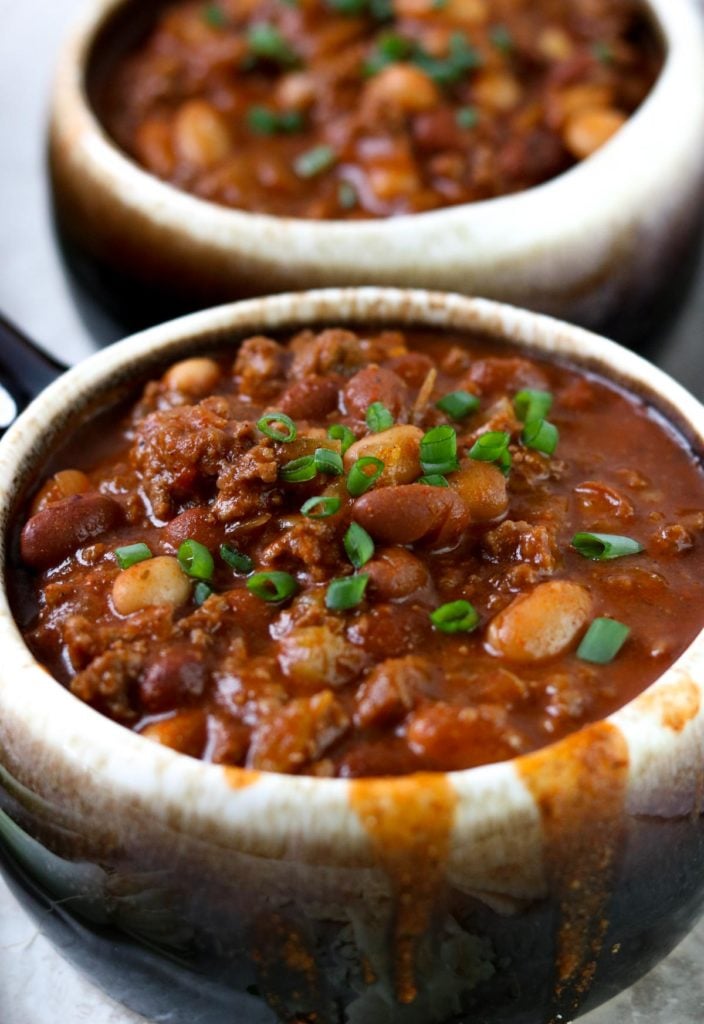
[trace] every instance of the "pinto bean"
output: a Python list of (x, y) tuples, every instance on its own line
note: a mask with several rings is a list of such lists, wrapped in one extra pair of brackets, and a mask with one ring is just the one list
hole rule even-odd
[(374, 402), (381, 402), (396, 419), (407, 413), (409, 404), (406, 385), (396, 373), (380, 367), (367, 367), (356, 374), (350, 379), (344, 391), (344, 407), (350, 415), (364, 422), (367, 409)]
[(447, 478), (451, 488), (460, 496), (471, 516), (473, 522), (489, 522), (502, 516), (507, 512), (508, 504), (507, 481), (500, 469), (493, 464), (479, 461), (470, 461), (459, 470), (450, 474)]
[(46, 569), (57, 565), (87, 542), (95, 540), (105, 532), (119, 525), (123, 517), (122, 507), (113, 499), (98, 493), (74, 494), (53, 503), (30, 518), (22, 530), (20, 545), (21, 557), (26, 564), (36, 569)]
[(327, 377), (311, 376), (290, 386), (276, 403), (278, 409), (291, 417), (311, 420), (322, 418), (336, 409), (338, 404), (339, 389), (335, 381)]
[(191, 358), (176, 363), (164, 374), (164, 382), (170, 390), (178, 391), (191, 397), (202, 397), (208, 395), (215, 387), (220, 377), (220, 368), (214, 360), (207, 358)]
[(113, 605), (120, 615), (127, 615), (152, 605), (168, 605), (178, 607), (186, 603), (191, 593), (191, 583), (182, 570), (177, 559), (170, 556), (160, 556), (134, 565), (120, 573), (115, 579), (112, 592)]
[(313, 690), (317, 690), (323, 687), (337, 687), (349, 682), (363, 670), (367, 660), (364, 652), (347, 640), (345, 636), (326, 625), (314, 625), (295, 629), (279, 641), (279, 663), (284, 674), (296, 683)]
[(141, 702), (147, 711), (156, 713), (174, 709), (201, 695), (205, 687), (206, 671), (204, 663), (198, 653), (186, 645), (174, 645), (160, 652), (151, 662), (139, 682), (139, 694)]
[(348, 635), (352, 642), (361, 646), (367, 655), (378, 660), (391, 657), (400, 657), (423, 647), (428, 641), (431, 631), (430, 621), (427, 610), (414, 605), (380, 604), (358, 618), (349, 628)]
[(592, 611), (592, 600), (587, 590), (582, 586), (566, 581), (551, 581), (537, 585), (531, 592), (517, 597), (489, 623), (486, 636), (487, 647), (490, 653), (521, 663), (539, 662), (556, 656), (569, 649), (588, 622)]
[(227, 156), (231, 152), (232, 141), (227, 121), (215, 107), (203, 100), (195, 99), (186, 102), (179, 109), (173, 122), (173, 134), (174, 146), (179, 158), (188, 165), (197, 169), (206, 169), (212, 167)]
[(563, 132), (563, 139), (566, 147), (576, 159), (581, 160), (591, 155), (608, 141), (626, 122), (628, 116), (619, 110), (606, 108), (586, 110), (573, 115), (567, 120)]
[(418, 600), (422, 591), (431, 592), (431, 576), (425, 564), (410, 552), (401, 547), (394, 547), (379, 550), (373, 559), (364, 566), (364, 573), (369, 576), (370, 595), (385, 601), (402, 601), (411, 599)]
[(408, 64), (391, 64), (368, 81), (363, 94), (362, 103), (369, 103), (373, 108), (387, 107), (405, 114), (419, 113), (433, 108), (440, 102), (440, 93), (438, 88), (429, 76), (420, 69)]
[(345, 470), (348, 471), (359, 458), (372, 456), (384, 461), (384, 469), (378, 480), (378, 486), (392, 486), (411, 483), (421, 475), (420, 456), (420, 442), (423, 436), (423, 431), (413, 425), (398, 425), (376, 434), (369, 435), (352, 444), (345, 454), (344, 460)]
[(34, 498), (31, 508), (32, 515), (42, 510), (52, 503), (71, 496), (89, 491), (91, 485), (87, 476), (79, 470), (66, 469), (58, 472), (46, 482)]
[(487, 704), (476, 707), (460, 707), (439, 702), (419, 710), (411, 716), (407, 731), (407, 741), (414, 754), (422, 759), (425, 767), (457, 770), (511, 758), (524, 748), (525, 742), (521, 736), (507, 726), (504, 710)]
[(216, 549), (223, 538), (222, 526), (214, 516), (210, 508), (206, 506), (200, 506), (186, 510), (172, 520), (163, 528), (161, 535), (172, 548), (177, 549), (185, 540), (190, 539), (196, 540), (212, 551)]
[(448, 547), (457, 543), (470, 522), (470, 514), (461, 498), (454, 490), (419, 484), (410, 484), (391, 488), (382, 488), (367, 492), (355, 501), (353, 509), (353, 518), (369, 532), (373, 538), (388, 544), (406, 545), (421, 541), (428, 543), (435, 547)]

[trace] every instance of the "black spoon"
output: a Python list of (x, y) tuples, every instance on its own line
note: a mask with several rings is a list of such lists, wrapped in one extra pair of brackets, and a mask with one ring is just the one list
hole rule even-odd
[(67, 366), (46, 353), (7, 320), (0, 315), (0, 437), (26, 407), (41, 391), (67, 370)]

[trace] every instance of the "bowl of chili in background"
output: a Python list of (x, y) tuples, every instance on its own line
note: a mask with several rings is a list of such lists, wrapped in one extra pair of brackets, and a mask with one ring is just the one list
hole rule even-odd
[[(636, 340), (650, 328), (654, 308), (674, 303), (672, 267), (682, 263), (699, 229), (704, 161), (704, 30), (697, 0), (648, 0), (641, 6), (653, 36), (606, 45), (590, 35), (588, 14), (607, 30), (609, 5), (598, 4), (582, 16), (580, 43), (565, 57), (574, 41), (561, 28), (534, 45), (525, 28), (535, 13), (523, 11), (520, 32), (488, 17), (481, 1), (453, 13), (453, 2), (428, 14), (422, 0), (400, 7), (420, 14), (399, 23), (406, 37), (358, 14), (357, 7), (313, 10), (309, 18), (329, 66), (342, 73), (349, 52), (360, 65), (358, 96), (346, 78), (312, 128), (305, 128), (305, 106), (326, 88), (306, 80), (293, 58), (311, 52), (303, 5), (254, 6), (249, 27), (233, 33), (226, 5), (177, 4), (168, 16), (171, 29), (145, 43), (150, 21), (164, 6), (105, 0), (94, 4), (63, 53), (53, 102), (51, 160), (56, 210), (65, 236), (94, 262), (88, 272), (114, 290), (120, 276), (143, 285), (145, 301), (175, 310), (268, 292), (326, 285), (390, 284), (445, 288), (516, 303)], [(506, 111), (519, 92), (526, 74), (537, 94), (536, 104), (520, 102), (517, 128)], [(210, 169), (188, 161), (207, 139), (212, 149)], [(464, 154), (477, 152), (464, 185), (453, 179)], [(450, 33), (445, 57), (432, 57), (433, 34)], [(204, 68), (187, 56), (191, 47), (208, 46)], [(229, 64), (250, 59), (256, 70), (231, 74)], [(355, 131), (338, 114), (346, 104), (355, 108)], [(608, 143), (579, 163), (595, 144), (621, 125)], [(627, 53), (614, 78), (610, 79), (620, 47)], [(544, 59), (545, 80), (529, 78)], [(368, 36), (358, 43), (360, 19)], [(486, 67), (472, 68), (479, 52)], [(661, 44), (665, 63), (657, 74)]]
[[(463, 771), (425, 771), (391, 777), (325, 778), (206, 763), (135, 734), (72, 695), (36, 661), (24, 643), (3, 590), (0, 618), (4, 657), (0, 678), (0, 831), (6, 870), (25, 904), (68, 955), (124, 1003), (150, 1015), (182, 1019), (273, 1021), (449, 1022), (472, 1019), (546, 1022), (573, 1018), (624, 988), (668, 952), (698, 917), (702, 904), (702, 632), (645, 691), (614, 712), (535, 752)], [(150, 330), (91, 358), (57, 381), (30, 408), (0, 444), (4, 559), (18, 605), (17, 525), (26, 519), (26, 500), (46, 476), (51, 455), (76, 428), (182, 359), (231, 351), (246, 337), (346, 326), (372, 337), (383, 329), (448, 331), (453, 344), (464, 335), (492, 341), (499, 354), (558, 371), (562, 364), (612, 382), (614, 402), (628, 390), (644, 418), (664, 416), (679, 436), (671, 467), (691, 451), (690, 472), (701, 463), (704, 409), (677, 384), (635, 355), (576, 327), (494, 303), (435, 293), (367, 289), (286, 295), (223, 307)], [(664, 593), (647, 572), (632, 583), (633, 601), (656, 605)], [(588, 398), (578, 382), (570, 388), (573, 415)], [(636, 467), (626, 467), (634, 501), (644, 482)], [(674, 627), (646, 648), (656, 662)], [(679, 532), (668, 534), (676, 561)], [(686, 529), (702, 544), (694, 518)]]

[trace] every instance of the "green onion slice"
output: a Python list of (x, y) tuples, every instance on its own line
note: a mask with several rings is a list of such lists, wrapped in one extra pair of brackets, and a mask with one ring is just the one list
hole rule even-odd
[(344, 469), (341, 455), (337, 452), (326, 448), (317, 448), (313, 456), (315, 467), (318, 471), (329, 475), (338, 476), (343, 474)]
[(457, 437), (455, 429), (447, 424), (430, 429), (423, 437), (420, 443), (420, 462), (425, 475), (443, 475), (459, 468), (457, 457)]
[(597, 618), (592, 622), (577, 651), (577, 655), (581, 660), (602, 665), (610, 663), (619, 652), (629, 636), (631, 631), (629, 627), (619, 621), (608, 618)]
[(465, 106), (458, 109), (455, 114), (455, 119), (458, 127), (467, 130), (476, 127), (479, 121), (479, 114), (476, 108), (469, 106)]
[(261, 599), (269, 603), (280, 603), (293, 596), (298, 591), (298, 585), (296, 580), (290, 573), (279, 571), (256, 573), (247, 580), (247, 589)]
[(199, 607), (214, 593), (214, 589), (210, 583), (201, 580), (196, 585), (194, 589), (194, 598), (195, 604)]
[(323, 144), (301, 153), (294, 162), (294, 169), (298, 177), (305, 179), (315, 177), (332, 167), (337, 161), (337, 154), (333, 148)]
[(363, 566), (373, 557), (375, 549), (374, 543), (370, 535), (357, 523), (353, 522), (346, 532), (343, 540), (344, 548), (351, 563), (355, 569), (359, 569)]
[(212, 579), (214, 571), (214, 560), (208, 548), (193, 539), (187, 539), (178, 548), (177, 557), (182, 570), (188, 575), (196, 579), (208, 581)]
[(528, 447), (551, 456), (555, 451), (560, 438), (558, 428), (547, 420), (540, 419), (527, 422), (522, 433), (521, 440)]
[(643, 546), (637, 541), (626, 536), (596, 533), (581, 532), (574, 535), (571, 544), (583, 557), (598, 561), (614, 559), (629, 555), (638, 554), (644, 550)]
[(220, 546), (219, 552), (221, 557), (226, 564), (239, 573), (246, 574), (251, 573), (254, 567), (254, 562), (249, 556), (228, 545), (224, 544)]
[[(257, 422), (257, 428), (268, 437), (276, 441), (284, 443), (289, 443), (296, 439), (297, 429), (293, 420), (285, 414), (280, 412), (270, 412), (263, 415)], [(278, 430), (273, 426), (277, 424), (286, 429)]]
[(477, 410), (480, 405), (480, 401), (478, 397), (466, 391), (459, 390), (448, 394), (444, 396), (435, 403), (437, 408), (444, 412), (450, 417), (455, 420), (461, 420)]
[(300, 63), (299, 57), (276, 26), (267, 22), (261, 22), (251, 26), (247, 34), (247, 43), (249, 51), (254, 57), (272, 61), (286, 67), (292, 67)]
[(285, 482), (294, 483), (306, 482), (314, 479), (318, 471), (315, 460), (313, 456), (303, 456), (286, 463), (279, 469), (279, 475)]
[(365, 573), (337, 579), (331, 581), (326, 592), (325, 603), (328, 610), (342, 611), (354, 608), (362, 602), (369, 578)]
[(366, 411), (365, 419), (368, 427), (374, 433), (382, 432), (391, 428), (394, 424), (394, 420), (393, 416), (386, 406), (379, 402), (375, 402), (370, 405)]
[(301, 513), (305, 516), (312, 519), (322, 519), (327, 518), (335, 514), (340, 510), (341, 504), (341, 499), (333, 496), (314, 496), (307, 500), (301, 507)]
[(479, 437), (468, 453), (471, 458), (477, 461), (496, 462), (505, 473), (511, 466), (511, 458), (509, 450), (510, 433), (501, 431), (489, 431)]
[(277, 134), (290, 134), (300, 131), (304, 124), (304, 117), (300, 112), (295, 110), (277, 111), (262, 105), (254, 105), (247, 111), (247, 123), (250, 130), (259, 135), (270, 136)]
[(357, 191), (353, 184), (343, 179), (338, 186), (338, 204), (344, 210), (350, 210), (357, 206), (359, 199)]
[(450, 486), (446, 478), (439, 474), (427, 474), (429, 475), (424, 475), (418, 478), (417, 483), (424, 484), (429, 486), (442, 487), (446, 488)]
[(552, 407), (553, 401), (553, 395), (549, 392), (531, 389), (526, 389), (514, 394), (514, 409), (518, 418), (525, 423), (545, 418)]
[(214, 28), (224, 28), (228, 23), (228, 19), (226, 14), (220, 6), (216, 3), (209, 3), (202, 8), (202, 18), (205, 23)]
[(443, 633), (471, 632), (478, 626), (480, 618), (474, 606), (465, 600), (457, 600), (440, 606), (429, 615), (434, 627)]
[(333, 424), (328, 429), (327, 433), (329, 438), (341, 441), (341, 452), (343, 456), (349, 448), (356, 440), (356, 436), (350, 428), (341, 424)]
[(514, 42), (512, 34), (506, 26), (502, 25), (496, 25), (490, 29), (489, 36), (492, 43), (497, 49), (506, 54), (510, 53), (514, 48)]
[(363, 494), (372, 487), (383, 471), (385, 466), (384, 461), (372, 456), (367, 456), (356, 461), (351, 468), (347, 477), (347, 490), (354, 498)]
[(146, 544), (141, 542), (121, 547), (116, 549), (114, 553), (119, 566), (123, 570), (130, 568), (133, 565), (153, 557), (151, 550)]

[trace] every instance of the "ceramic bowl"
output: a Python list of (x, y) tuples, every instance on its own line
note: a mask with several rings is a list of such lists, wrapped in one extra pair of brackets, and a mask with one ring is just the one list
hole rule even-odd
[[(625, 987), (671, 949), (699, 916), (704, 898), (704, 708), (704, 632), (647, 692), (610, 717), (528, 757), (460, 772), (353, 781), (262, 774), (203, 763), (152, 743), (114, 723), (75, 698), (32, 659), (1, 590), (0, 605), (0, 848), (16, 890), (54, 940), (112, 994), (155, 1019), (182, 1022), (269, 1024), (277, 1019), (303, 1024), (440, 1024), (480, 1020), (486, 1024), (546, 1024), (569, 1020)], [(698, 454), (704, 445), (704, 408), (677, 384), (634, 354), (576, 327), (493, 302), (437, 293), (368, 288), (285, 295), (222, 307), (157, 327), (103, 351), (62, 376), (34, 402), (0, 443), (0, 521), (3, 567), (16, 558), (9, 524), (54, 447), (83, 419), (174, 359), (219, 347), (233, 349), (249, 334), (324, 324), (422, 325), (483, 334), (597, 370), (640, 394), (683, 431)]]
[(647, 330), (654, 307), (670, 300), (673, 283), (682, 281), (693, 238), (698, 232), (704, 195), (704, 18), (699, 0), (642, 0), (664, 42), (666, 66), (649, 97), (621, 131), (595, 155), (544, 185), (514, 195), (428, 213), (376, 221), (324, 222), (280, 218), (228, 209), (181, 192), (143, 170), (115, 146), (99, 122), (91, 100), (92, 88), (123, 39), (133, 39), (153, 7), (130, 0), (94, 0), (61, 56), (54, 97), (51, 131), (51, 163), (56, 208), (66, 236), (104, 267), (140, 281), (151, 299), (158, 295), (190, 307), (248, 296), (317, 286), (375, 284), (439, 288), (511, 302), (632, 338)]

